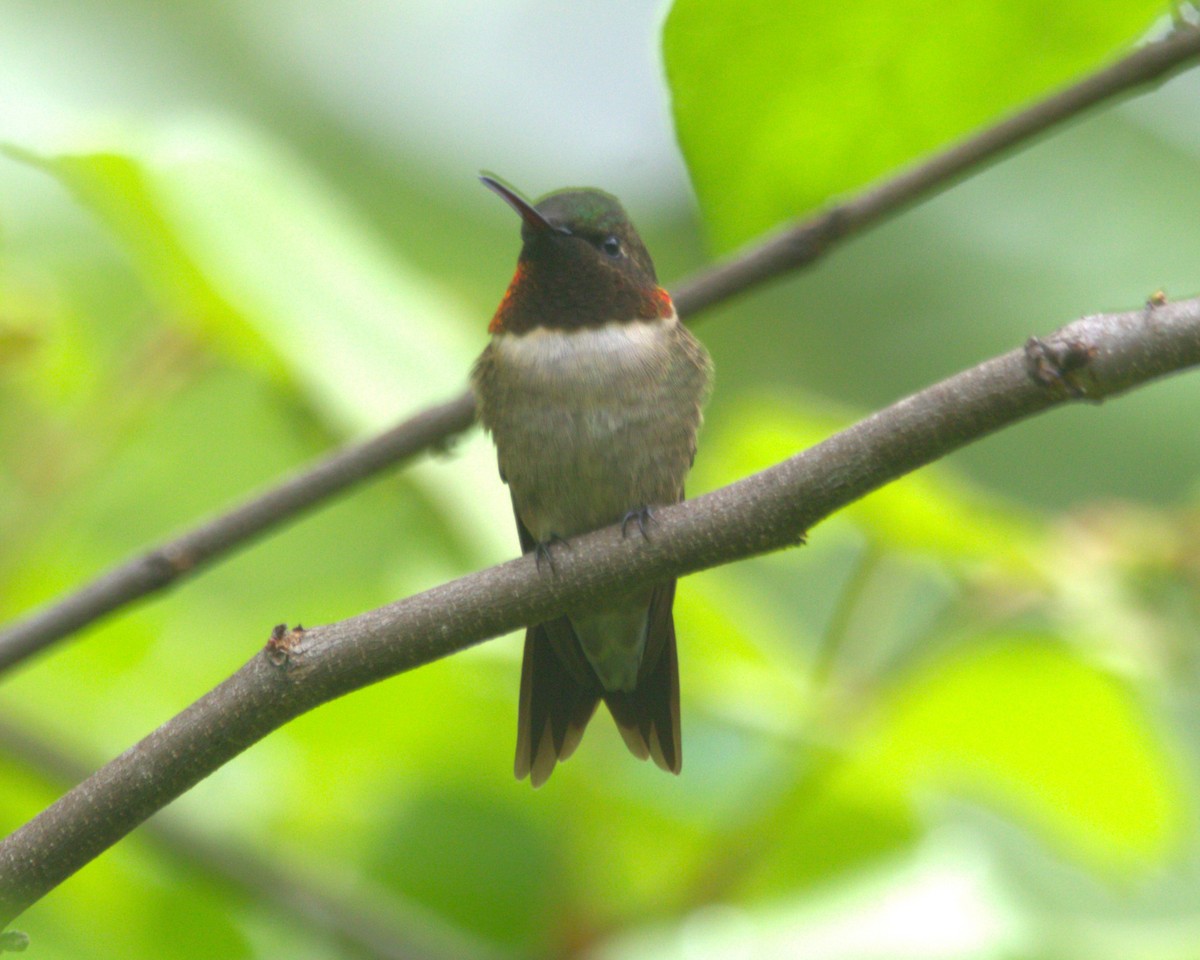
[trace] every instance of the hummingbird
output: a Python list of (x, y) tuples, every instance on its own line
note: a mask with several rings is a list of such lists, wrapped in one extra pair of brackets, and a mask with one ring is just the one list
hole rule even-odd
[[(473, 367), (471, 381), (480, 420), (495, 442), (501, 479), (509, 488), (522, 552), (552, 560), (552, 545), (615, 523), (645, 535), (655, 507), (681, 502), (711, 381), (712, 365), (707, 351), (680, 322), (670, 296), (658, 283), (652, 259), (617, 198), (597, 189), (564, 189), (531, 203), (492, 176), (480, 179), (520, 214), (522, 244), (515, 273), (489, 325), (490, 342)], [(597, 608), (574, 612), (527, 628), (524, 646), (514, 773), (538, 788), (576, 748), (600, 700), (604, 701), (631, 753), (675, 774), (681, 769), (678, 663), (672, 610), (675, 580), (631, 588)]]

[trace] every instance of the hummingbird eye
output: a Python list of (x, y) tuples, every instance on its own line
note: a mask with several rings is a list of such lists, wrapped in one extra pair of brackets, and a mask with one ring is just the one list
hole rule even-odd
[(613, 258), (619, 257), (623, 253), (621, 241), (618, 237), (610, 235), (602, 241), (601, 246), (604, 253)]

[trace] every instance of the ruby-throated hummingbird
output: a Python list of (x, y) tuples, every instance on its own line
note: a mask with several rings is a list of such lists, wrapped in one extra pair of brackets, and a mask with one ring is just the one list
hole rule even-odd
[[(522, 247), (514, 276), (490, 324), (491, 341), (474, 366), (472, 380), (479, 416), (496, 443), (501, 478), (509, 485), (522, 551), (546, 554), (554, 542), (617, 523), (644, 531), (652, 507), (681, 502), (711, 377), (711, 362), (705, 349), (679, 321), (669, 294), (658, 285), (652, 260), (617, 199), (596, 189), (555, 191), (532, 205), (495, 179), (480, 178), (522, 216)], [(641, 759), (652, 757), (661, 768), (678, 774), (681, 764), (678, 671), (672, 611), (674, 580), (631, 590), (596, 608), (530, 627), (526, 634), (521, 683), (515, 773), (538, 787), (575, 750), (600, 698), (605, 701), (629, 749)]]

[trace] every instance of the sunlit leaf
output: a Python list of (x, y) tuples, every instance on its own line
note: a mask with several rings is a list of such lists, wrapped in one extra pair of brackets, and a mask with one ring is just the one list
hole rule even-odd
[(766, 0), (676, 0), (664, 26), (663, 45), (677, 134), (715, 242), (726, 248), (909, 163), (1083, 74), (1134, 40), (1164, 8), (1159, 0), (1126, 0), (1100, 4), (1079, 0), (1047, 5), (1029, 0), (998, 0), (947, 4), (924, 0), (903, 0), (880, 4), (800, 4)]
[(1183, 817), (1181, 786), (1161, 732), (1128, 686), (1061, 646), (1028, 638), (1012, 638), (959, 655), (905, 680), (859, 745), (843, 776), (850, 782), (887, 784), (889, 792), (899, 787), (916, 800), (933, 793), (950, 792), (993, 804), (1031, 823), (1055, 844), (1097, 866), (1120, 867), (1161, 860), (1179, 840)]
[(457, 304), (373, 240), (354, 216), (285, 151), (238, 128), (217, 124), (178, 127), (127, 141), (119, 150), (90, 150), (43, 155), (9, 147), (7, 152), (56, 176), (111, 228), (157, 290), (163, 305), (240, 356), (284, 370), (312, 390), (328, 408), (353, 424), (379, 425), (423, 401), (444, 397), (463, 384), (472, 352)]
[[(986, 560), (990, 563), (1004, 563), (1014, 570), (1029, 569), (1030, 559), (1039, 542), (1035, 522), (1014, 505), (1007, 505), (978, 490), (944, 467), (932, 466), (892, 482), (839, 512), (838, 517), (856, 524), (879, 546), (927, 554), (953, 562)], [(804, 406), (796, 402), (767, 397), (746, 404), (731, 420), (738, 430), (705, 436), (705, 456), (696, 464), (702, 488), (707, 476), (733, 478), (762, 470), (819, 443), (855, 421), (849, 411), (832, 409), (824, 402)]]
[(954, 797), (980, 803), (1030, 828), (1043, 842), (1078, 863), (1112, 876), (1160, 864), (1179, 846), (1186, 814), (1183, 788), (1164, 737), (1134, 693), (1121, 682), (1062, 647), (1037, 639), (1013, 637), (937, 662), (903, 680), (844, 748), (798, 766), (794, 782), (745, 843), (764, 843), (763, 857), (747, 875), (745, 889), (762, 895), (795, 884), (825, 880), (904, 848), (922, 836), (922, 821), (939, 798)]

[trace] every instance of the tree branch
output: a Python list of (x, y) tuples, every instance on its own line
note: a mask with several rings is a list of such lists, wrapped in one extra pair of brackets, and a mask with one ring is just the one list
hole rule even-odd
[[(276, 911), (284, 920), (304, 925), (316, 934), (374, 960), (503, 960), (504, 953), (428, 915), (416, 905), (357, 884), (351, 899), (328, 892), (329, 883), (305, 876), (293, 866), (284, 866), (239, 845), (201, 833), (179, 818), (154, 817), (142, 827), (142, 834), (169, 856), (199, 869), (224, 885)], [(68, 786), (87, 778), (88, 768), (47, 740), (33, 734), (12, 720), (0, 715), (0, 750), (49, 780)]]
[(226, 681), (89, 778), (0, 844), (0, 927), (176, 797), (282, 724), (333, 698), (570, 609), (584, 608), (623, 588), (676, 576), (800, 543), (810, 526), (882, 485), (998, 429), (1074, 398), (1096, 402), (1200, 362), (1200, 298), (1171, 305), (1153, 302), (1137, 312), (1088, 317), (908, 397), (783, 463), (702, 497), (657, 512), (651, 540), (624, 538), (618, 525), (576, 539), (556, 557), (556, 573), (541, 576), (531, 555), (467, 576), (377, 610), (312, 630), (277, 628), (266, 647)]
[[(1166, 77), (1200, 55), (1200, 29), (1183, 26), (1164, 39), (1145, 45), (1119, 61), (839, 205), (792, 226), (683, 282), (673, 294), (681, 316), (689, 317), (786, 272), (806, 267), (822, 257), (839, 240), (876, 224), (918, 200), (942, 190), (1011, 149), (1105, 101)], [(473, 414), (470, 396), (465, 394), (420, 414), (362, 445), (347, 448), (229, 512), (114, 568), (69, 595), (0, 630), (0, 673), (120, 607), (175, 583), (325, 499), (425, 449), (443, 444), (472, 425)]]

